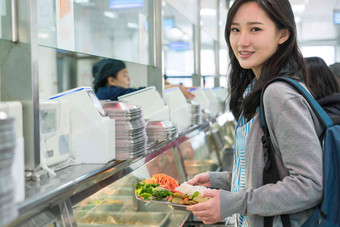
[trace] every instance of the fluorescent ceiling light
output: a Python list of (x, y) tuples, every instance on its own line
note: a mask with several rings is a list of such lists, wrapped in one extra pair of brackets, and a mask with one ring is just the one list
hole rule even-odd
[(85, 3), (89, 3), (89, 0), (74, 0), (75, 3), (81, 3), (79, 4)]
[(46, 39), (50, 36), (46, 33), (38, 33), (38, 37), (44, 39)]
[(295, 17), (294, 20), (295, 18), (295, 22), (296, 24), (301, 22), (301, 18), (299, 17)]
[(183, 34), (182, 39), (186, 41), (189, 41), (190, 37), (189, 39), (189, 35), (185, 34)]
[(130, 8), (143, 7), (144, 7), (144, 0), (110, 0), (109, 4), (109, 8), (114, 9)]
[(302, 14), (305, 10), (306, 6), (302, 4), (295, 4), (297, 5), (292, 5), (292, 9), (295, 15), (296, 14)]
[(116, 17), (117, 16), (113, 13), (108, 11), (104, 11), (103, 15), (104, 14), (107, 18), (108, 17), (112, 19)]
[(129, 22), (128, 24), (127, 22), (127, 26), (130, 28), (135, 28), (135, 29), (139, 27), (137, 23), (133, 23)]
[(200, 10), (200, 15), (203, 16), (214, 16), (216, 15), (216, 11), (215, 9), (205, 8)]

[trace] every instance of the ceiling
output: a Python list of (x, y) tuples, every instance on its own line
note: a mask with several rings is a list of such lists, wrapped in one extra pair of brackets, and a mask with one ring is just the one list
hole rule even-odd
[(334, 24), (333, 19), (333, 14), (334, 10), (340, 9), (340, 0), (290, 0), (296, 19), (298, 33), (298, 37), (301, 44), (312, 45), (338, 45), (339, 35), (339, 25)]

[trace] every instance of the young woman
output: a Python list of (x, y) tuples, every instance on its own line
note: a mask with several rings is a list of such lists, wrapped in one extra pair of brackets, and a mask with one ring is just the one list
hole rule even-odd
[(318, 138), (322, 131), (320, 122), (305, 99), (289, 85), (283, 82), (276, 82), (268, 86), (264, 94), (264, 105), (268, 127), (272, 142), (276, 152), (279, 169), (282, 180), (274, 184), (263, 185), (262, 173), (266, 160), (263, 152), (261, 139), (263, 134), (260, 124), (258, 108), (259, 107), (261, 90), (272, 78), (283, 76), (295, 79), (305, 85), (308, 80), (304, 60), (297, 46), (296, 29), (293, 12), (288, 0), (235, 0), (228, 13), (225, 35), (229, 50), (229, 54), (231, 61), (231, 72), (229, 76), (230, 88), (230, 108), (238, 122), (235, 132), (235, 142), (232, 180), (227, 173), (207, 172), (196, 175), (189, 183), (195, 185), (199, 184), (220, 189), (221, 190), (208, 190), (203, 193), (203, 197), (212, 197), (207, 202), (187, 207), (190, 211), (206, 224), (212, 224), (232, 215), (237, 226), (264, 226), (264, 216), (274, 216), (273, 226), (282, 226), (279, 214), (289, 214), (291, 226), (301, 226), (313, 211), (322, 198), (322, 149)]

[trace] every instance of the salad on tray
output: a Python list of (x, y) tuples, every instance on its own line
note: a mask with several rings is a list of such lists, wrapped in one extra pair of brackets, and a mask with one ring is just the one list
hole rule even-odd
[(202, 197), (198, 196), (205, 190), (208, 190), (208, 188), (201, 186), (194, 186), (187, 183), (186, 182), (179, 185), (175, 179), (165, 174), (154, 174), (151, 179), (146, 179), (141, 182), (135, 183), (135, 190), (136, 196), (140, 199), (150, 201), (157, 201), (170, 202), (176, 204), (187, 205), (191, 205), (206, 201), (210, 199), (209, 197)]

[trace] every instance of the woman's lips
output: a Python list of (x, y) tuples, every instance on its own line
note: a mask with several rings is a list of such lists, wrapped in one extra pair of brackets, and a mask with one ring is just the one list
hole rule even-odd
[(240, 57), (243, 58), (247, 58), (251, 56), (254, 52), (250, 51), (239, 51)]

